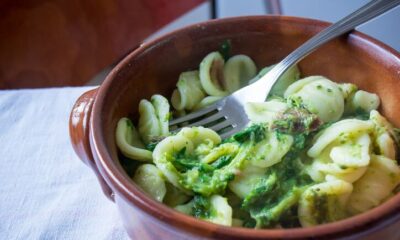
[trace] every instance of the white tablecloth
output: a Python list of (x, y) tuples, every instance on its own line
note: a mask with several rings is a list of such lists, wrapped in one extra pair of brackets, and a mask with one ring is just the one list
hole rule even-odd
[(30, 90), (0, 91), (0, 239), (97, 239), (128, 239), (118, 215), (116, 206), (104, 196), (94, 174), (76, 156), (69, 141), (68, 120), (73, 103), (82, 93), (91, 88), (81, 87), (79, 88), (62, 88)]

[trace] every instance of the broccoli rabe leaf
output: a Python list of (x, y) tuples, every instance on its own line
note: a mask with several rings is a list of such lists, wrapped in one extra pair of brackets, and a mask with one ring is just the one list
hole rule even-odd
[(172, 156), (170, 161), (178, 171), (182, 173), (182, 176), (179, 182), (185, 188), (203, 196), (209, 196), (213, 194), (224, 192), (227, 185), (234, 177), (233, 168), (229, 167), (233, 160), (238, 161), (234, 156), (228, 155), (224, 155), (220, 157), (211, 164), (201, 162), (197, 156), (187, 153), (186, 148), (183, 148)]
[(186, 148), (182, 148), (181, 150), (174, 154), (174, 155), (171, 162), (179, 172), (186, 172), (193, 169), (197, 169), (203, 173), (212, 172), (215, 168), (211, 166), (210, 165), (205, 163), (201, 163), (197, 156), (189, 154), (186, 153)]
[(239, 143), (243, 143), (247, 141), (251, 141), (258, 142), (263, 140), (266, 136), (266, 129), (265, 125), (261, 124), (253, 124), (253, 125), (234, 135), (232, 137), (233, 140), (239, 142)]
[(222, 156), (216, 160), (216, 161), (211, 164), (211, 166), (217, 169), (219, 169), (227, 165), (231, 162), (232, 158), (233, 157), (229, 155), (225, 155), (223, 156)]
[(199, 195), (195, 195), (193, 199), (192, 214), (194, 216), (198, 218), (204, 218), (206, 219), (210, 217), (211, 213), (211, 204), (209, 198)]
[[(245, 198), (242, 204), (242, 208), (248, 211), (252, 217), (256, 222), (256, 227), (273, 227), (279, 222), (291, 222), (287, 225), (298, 225), (298, 219), (293, 219), (292, 215), (288, 214), (297, 203), (306, 186), (312, 182), (308, 175), (303, 172), (302, 168), (302, 164), (298, 157), (293, 154), (287, 154), (281, 162), (267, 169), (265, 178), (261, 179), (251, 192)], [(286, 217), (290, 217), (290, 219), (283, 219)]]

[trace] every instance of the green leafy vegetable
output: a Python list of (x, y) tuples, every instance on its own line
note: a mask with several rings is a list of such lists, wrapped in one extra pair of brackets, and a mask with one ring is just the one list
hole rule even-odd
[(210, 217), (211, 213), (210, 208), (211, 208), (211, 204), (209, 200), (209, 198), (199, 195), (195, 195), (193, 199), (192, 214), (194, 216), (198, 218), (204, 218), (206, 219)]
[(258, 142), (263, 140), (266, 136), (266, 129), (264, 125), (262, 124), (255, 124), (251, 126), (236, 134), (232, 136), (233, 137), (231, 138), (240, 143), (243, 143), (247, 141), (251, 141)]
[(226, 62), (231, 56), (231, 40), (227, 39), (229, 40), (226, 40), (222, 43), (220, 48), (219, 51), (223, 57)]
[(265, 177), (259, 181), (259, 182), (243, 201), (242, 207), (249, 212), (252, 217), (256, 222), (256, 227), (273, 227), (279, 222), (286, 222), (288, 225), (299, 226), (298, 219), (289, 214), (292, 208), (297, 204), (298, 200), (305, 189), (312, 181), (307, 174), (303, 173), (303, 165), (297, 155), (297, 150), (293, 150), (285, 155), (284, 159), (279, 163), (267, 169)]

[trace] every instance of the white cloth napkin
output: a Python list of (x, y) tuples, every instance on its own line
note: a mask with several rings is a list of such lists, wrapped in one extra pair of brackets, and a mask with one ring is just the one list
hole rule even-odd
[(90, 169), (79, 160), (72, 149), (69, 138), (68, 125), (69, 114), (76, 99), (84, 92), (92, 88), (84, 87), (77, 88), (62, 88), (31, 90), (0, 91), (0, 239), (103, 239), (128, 239), (118, 215), (116, 206), (104, 196), (95, 176)]

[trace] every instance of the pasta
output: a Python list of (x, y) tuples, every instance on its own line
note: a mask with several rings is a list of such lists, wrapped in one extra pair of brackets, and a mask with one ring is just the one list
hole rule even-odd
[(257, 68), (254, 62), (248, 56), (244, 55), (237, 55), (230, 58), (226, 63), (224, 67), (224, 77), (227, 91), (231, 93), (246, 85), (248, 80), (254, 78), (257, 73)]
[(166, 98), (157, 94), (146, 100), (140, 101), (137, 130), (129, 118), (120, 118), (115, 131), (115, 141), (120, 153), (120, 160), (135, 184), (150, 197), (188, 215), (220, 225), (253, 228), (279, 228), (308, 227), (340, 220), (364, 212), (381, 204), (393, 195), (400, 183), (400, 168), (397, 161), (399, 142), (395, 128), (377, 110), (381, 101), (376, 94), (367, 92), (350, 83), (336, 83), (322, 76), (310, 76), (300, 79), (300, 71), (297, 65), (288, 70), (273, 88), (270, 95), (265, 102), (247, 102), (244, 107), (250, 123), (246, 128), (226, 139), (222, 139), (214, 130), (204, 127), (182, 127), (179, 131), (169, 128), (170, 118), (184, 115), (214, 103), (250, 82), (256, 81), (272, 69), (273, 65), (262, 69), (257, 75), (257, 66), (250, 57), (242, 54), (229, 57), (228, 53), (210, 52), (201, 62), (198, 70), (188, 71), (181, 73), (170, 100), (172, 107)]
[(139, 104), (139, 113), (140, 115), (138, 127), (139, 132), (145, 144), (149, 144), (153, 140), (158, 138), (161, 136), (165, 136), (169, 134), (168, 123), (170, 114), (169, 113), (169, 104), (167, 99), (160, 95), (153, 95), (150, 102), (147, 100), (141, 100)]
[(219, 52), (212, 52), (206, 56), (200, 64), (200, 78), (201, 84), (203, 88), (208, 95), (215, 96), (224, 96), (228, 95), (228, 91), (222, 89), (226, 86), (221, 84), (224, 84), (223, 74), (224, 60), (222, 56)]
[(354, 190), (350, 197), (349, 202), (349, 211), (354, 214), (363, 212), (374, 207), (378, 205), (387, 197), (391, 194), (393, 190), (400, 182), (400, 169), (396, 162), (383, 156), (375, 155), (371, 155), (371, 163), (369, 167), (366, 172), (361, 179), (354, 184)]
[(352, 99), (352, 104), (354, 109), (358, 109), (359, 108), (367, 112), (377, 109), (380, 104), (380, 101), (379, 97), (375, 94), (366, 92), (367, 91), (359, 90), (354, 95)]
[(222, 97), (214, 96), (208, 96), (204, 98), (193, 108), (193, 110), (197, 110), (205, 107), (211, 104), (216, 102), (221, 99), (222, 99)]
[(324, 77), (320, 76), (311, 76), (295, 82), (288, 87), (284, 94), (285, 98), (287, 98), (295, 101), (299, 104), (303, 104), (307, 109), (313, 113), (317, 114), (320, 119), (325, 122), (330, 122), (339, 120), (342, 115), (344, 111), (344, 99), (342, 93), (341, 93), (337, 84)]
[(396, 134), (394, 133), (394, 129), (392, 125), (382, 116), (380, 115), (378, 111), (372, 110), (370, 113), (370, 118), (373, 123), (374, 123), (375, 131), (375, 143), (379, 151), (379, 153), (391, 159), (396, 159), (396, 149), (395, 138)]
[(171, 99), (171, 103), (173, 107), (177, 110), (192, 110), (195, 106), (199, 104), (205, 96), (205, 92), (203, 90), (201, 85), (198, 71), (188, 71), (190, 72), (185, 72), (180, 75), (177, 85), (177, 89), (173, 93)]
[(240, 198), (243, 199), (250, 193), (252, 189), (248, 186), (252, 186), (257, 183), (264, 177), (265, 169), (249, 164), (249, 165), (245, 167), (235, 179), (229, 183), (229, 189), (234, 193)]
[(317, 157), (321, 153), (324, 148), (334, 141), (339, 139), (339, 137), (347, 137), (347, 136), (355, 133), (364, 131), (368, 132), (373, 130), (373, 125), (371, 122), (354, 119), (345, 119), (347, 120), (342, 120), (333, 124), (328, 128), (324, 131), (322, 133), (318, 138), (312, 147), (308, 150), (307, 154), (311, 157)]
[(269, 101), (263, 102), (249, 102), (245, 104), (245, 109), (246, 113), (251, 121), (254, 123), (269, 123), (275, 119), (279, 113), (285, 111), (288, 107), (286, 103), (276, 99), (274, 99)]
[(279, 136), (274, 133), (268, 133), (265, 139), (255, 144), (251, 153), (250, 162), (255, 166), (262, 168), (266, 168), (271, 166), (277, 163), (282, 160), (283, 156), (289, 151), (292, 145), (293, 141), (293, 137), (289, 135), (283, 134)]
[(139, 104), (139, 112), (140, 116), (138, 125), (138, 129), (141, 137), (142, 137), (144, 143), (149, 144), (152, 139), (153, 138), (158, 136), (161, 135), (160, 126), (159, 121), (156, 114), (154, 106), (147, 100), (141, 100)]
[(204, 199), (200, 197), (199, 198), (195, 198), (187, 204), (175, 207), (175, 209), (186, 214), (193, 215), (197, 215), (198, 218), (211, 222), (223, 225), (230, 226), (232, 225), (232, 209), (227, 202), (227, 199), (219, 195), (213, 195), (208, 199)]
[(169, 104), (167, 99), (160, 95), (153, 95), (151, 99), (151, 102), (154, 107), (156, 115), (158, 119), (160, 130), (160, 136), (167, 136), (169, 133)]
[(140, 139), (139, 134), (131, 121), (127, 118), (121, 118), (117, 124), (116, 135), (116, 143), (122, 154), (129, 158), (134, 159), (141, 161), (152, 161), (152, 152), (144, 149), (144, 145)]
[(162, 202), (163, 199), (166, 193), (166, 187), (160, 171), (158, 168), (151, 164), (144, 164), (140, 166), (139, 166), (135, 173), (133, 179), (140, 187), (143, 190), (147, 193), (154, 199), (158, 201)]
[(299, 202), (298, 215), (302, 226), (307, 227), (334, 221), (339, 220), (345, 217), (345, 206), (353, 189), (352, 184), (339, 180), (334, 180), (314, 185), (308, 188), (302, 195)]

